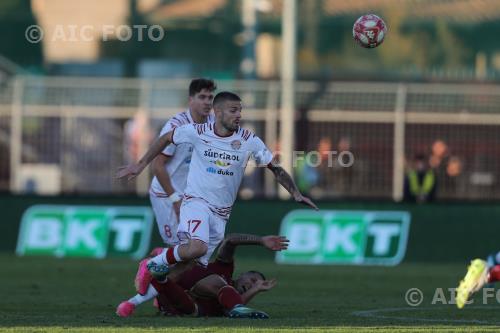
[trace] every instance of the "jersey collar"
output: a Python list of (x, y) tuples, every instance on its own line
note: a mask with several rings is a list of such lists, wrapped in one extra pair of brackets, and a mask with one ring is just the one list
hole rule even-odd
[[(191, 110), (189, 108), (184, 112), (186, 112), (189, 122), (192, 123), (196, 124), (196, 123), (193, 119), (191, 114)], [(208, 116), (207, 119), (207, 124), (208, 122), (212, 122), (216, 119), (215, 118), (213, 111), (211, 111)]]

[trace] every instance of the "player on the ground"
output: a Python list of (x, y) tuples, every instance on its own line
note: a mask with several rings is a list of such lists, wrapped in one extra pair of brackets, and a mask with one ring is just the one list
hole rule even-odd
[(456, 294), (456, 304), (459, 309), (463, 308), (474, 293), (480, 290), (488, 283), (494, 283), (500, 281), (500, 251), (499, 253), (488, 255), (487, 261), (480, 259), (476, 259), (472, 260), (468, 268), (467, 273), (457, 289)]
[[(148, 261), (147, 271), (156, 278), (163, 279), (170, 271), (170, 266), (180, 262), (196, 259), (203, 265), (207, 265), (210, 255), (223, 238), (226, 225), (249, 158), (253, 157), (259, 165), (266, 165), (273, 173), (278, 181), (293, 197), (296, 201), (317, 209), (316, 205), (308, 198), (301, 194), (290, 175), (274, 161), (272, 155), (260, 138), (251, 132), (240, 127), (242, 105), (239, 96), (230, 92), (221, 92), (216, 95), (213, 102), (215, 114), (215, 122), (201, 125), (192, 124), (178, 127), (158, 138), (139, 162), (120, 168), (117, 177), (135, 178), (168, 144), (192, 143), (194, 148), (189, 170), (187, 184), (181, 209), (178, 236), (181, 244), (165, 249), (158, 255)], [(150, 280), (150, 275), (144, 271), (140, 284), (146, 287)]]
[(222, 316), (226, 315), (233, 318), (268, 318), (267, 314), (244, 306), (259, 292), (270, 290), (276, 285), (276, 279), (266, 280), (262, 273), (255, 271), (249, 271), (241, 274), (237, 279), (233, 280), (234, 264), (234, 255), (236, 247), (240, 245), (260, 245), (274, 251), (286, 250), (289, 242), (286, 238), (279, 236), (259, 236), (240, 234), (233, 234), (226, 237), (219, 248), (216, 259), (206, 267), (196, 266), (185, 272), (181, 276), (177, 282), (170, 278), (164, 284), (153, 279), (145, 296), (138, 294), (127, 301), (121, 302), (117, 309), (117, 315), (124, 317), (130, 316), (137, 306), (157, 296), (160, 310), (166, 314), (200, 316)]

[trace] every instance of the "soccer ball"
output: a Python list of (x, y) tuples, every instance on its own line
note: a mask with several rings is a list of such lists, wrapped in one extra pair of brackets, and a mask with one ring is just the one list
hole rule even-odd
[(372, 14), (368, 14), (362, 16), (358, 18), (354, 24), (353, 29), (353, 37), (356, 42), (360, 45), (365, 48), (374, 48), (380, 45), (383, 41), (387, 32), (387, 28), (385, 22), (381, 18), (376, 15)]

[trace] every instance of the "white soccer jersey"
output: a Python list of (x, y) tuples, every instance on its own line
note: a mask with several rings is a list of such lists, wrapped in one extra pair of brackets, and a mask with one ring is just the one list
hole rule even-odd
[(261, 139), (250, 131), (240, 128), (228, 137), (220, 137), (214, 131), (214, 123), (190, 124), (175, 128), (172, 141), (177, 145), (190, 142), (193, 146), (193, 152), (189, 169), (185, 194), (188, 197), (202, 198), (214, 207), (219, 215), (229, 217), (230, 209), (234, 202), (249, 158), (254, 158), (258, 165), (266, 165), (270, 163), (273, 157)]
[[(179, 145), (169, 144), (161, 153), (168, 156), (172, 156), (171, 160), (164, 166), (170, 177), (173, 188), (179, 193), (183, 193), (186, 187), (187, 178), (193, 147), (191, 143), (184, 143)], [(161, 136), (177, 127), (187, 124), (194, 124), (189, 109), (175, 115), (165, 124), (160, 133)], [(155, 175), (151, 183), (150, 191), (159, 196), (166, 196), (165, 192)], [(210, 113), (207, 120), (209, 122), (214, 122), (214, 117), (213, 113)]]

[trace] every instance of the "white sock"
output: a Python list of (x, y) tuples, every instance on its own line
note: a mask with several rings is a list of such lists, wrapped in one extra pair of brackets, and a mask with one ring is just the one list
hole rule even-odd
[(160, 254), (152, 258), (151, 261), (152, 261), (158, 265), (167, 265), (168, 267), (168, 263), (166, 257), (167, 248), (164, 248)]
[(178, 252), (179, 246), (180, 245), (176, 245), (174, 248), (173, 253), (174, 257), (177, 262), (181, 262), (182, 260)]
[(136, 294), (136, 295), (128, 300), (132, 303), (136, 306), (137, 306), (145, 302), (150, 300), (158, 295), (158, 293), (154, 287), (150, 284), (149, 283), (148, 289), (145, 295)]

